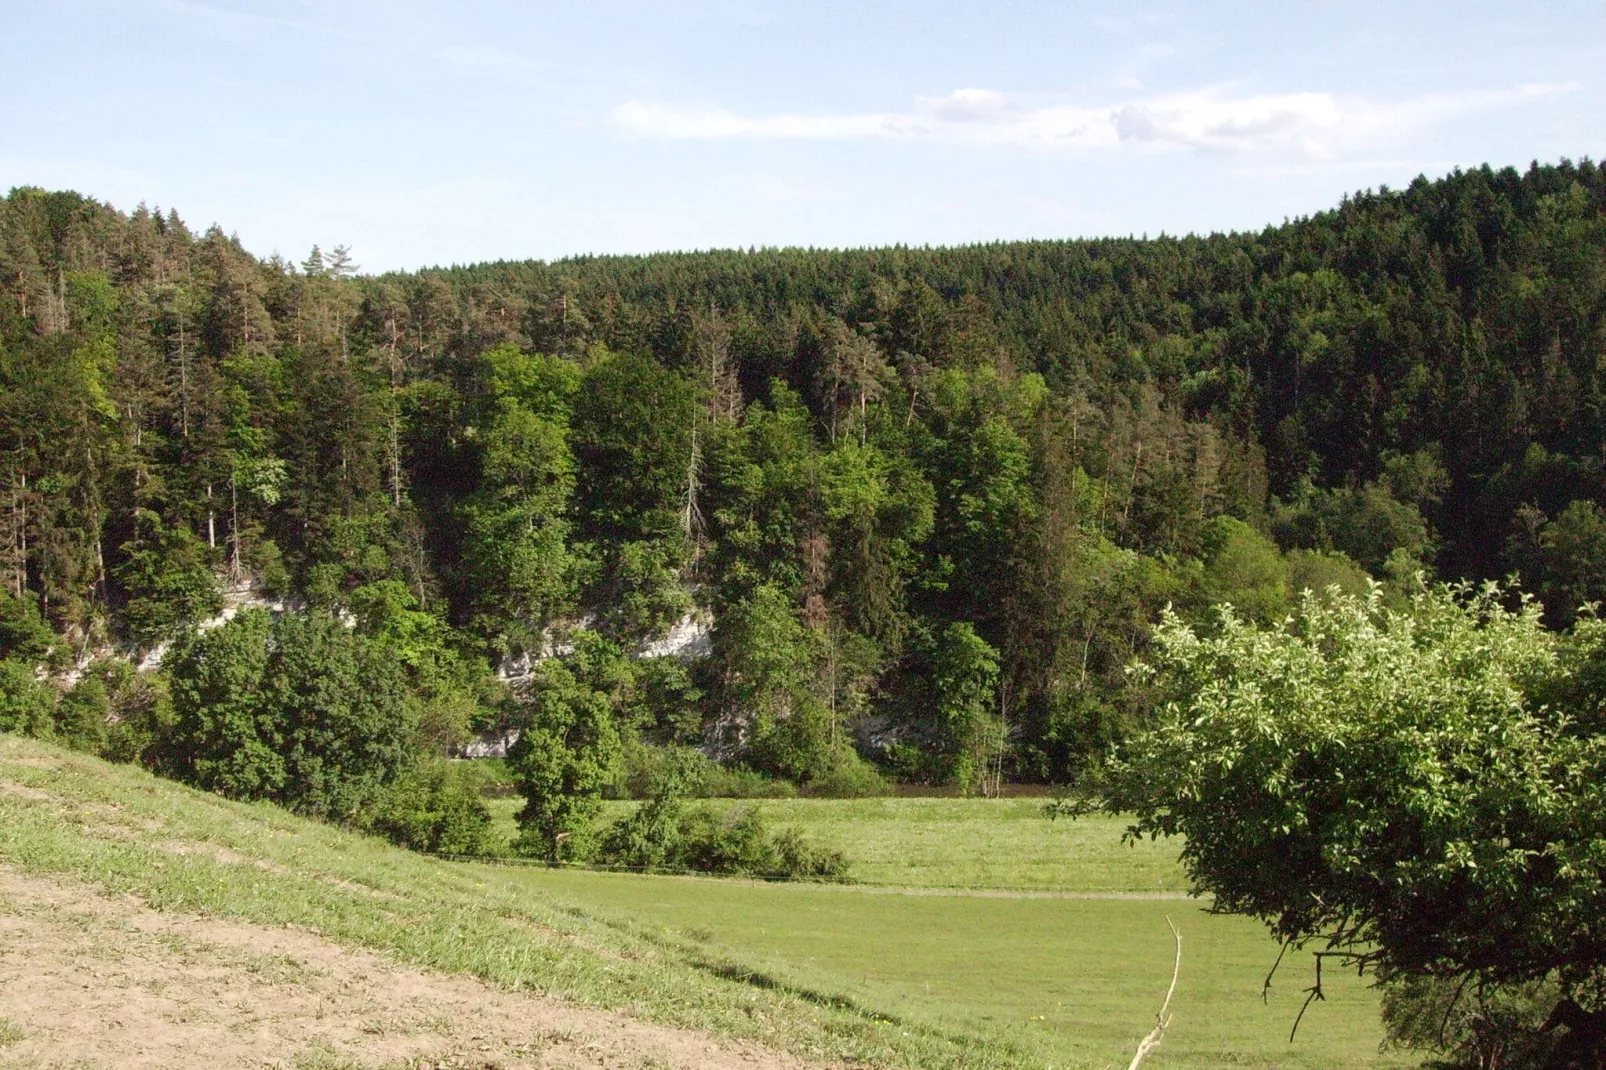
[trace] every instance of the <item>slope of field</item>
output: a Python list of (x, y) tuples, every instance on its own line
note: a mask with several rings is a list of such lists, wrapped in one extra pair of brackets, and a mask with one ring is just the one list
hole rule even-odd
[[(1175, 898), (1066, 898), (1066, 892), (901, 894), (882, 888), (844, 888), (553, 871), (431, 860), (260, 806), (229, 802), (36, 743), (0, 736), (0, 924), (0, 977), (9, 978), (44, 949), (56, 957), (58, 985), (147, 984), (136, 963), (172, 954), (156, 973), (178, 987), (245, 993), (255, 984), (291, 985), (273, 1010), (323, 1047), (286, 1055), (283, 1065), (425, 1065), (431, 1051), (480, 1052), (469, 1065), (719, 1065), (726, 1057), (784, 1066), (779, 1052), (815, 1062), (928, 1067), (1123, 1066), (1162, 996), (1171, 954), (1166, 915), (1184, 931), (1185, 958), (1172, 1032), (1149, 1066), (1400, 1066), (1403, 1060), (1379, 1054), (1375, 999), (1352, 978), (1328, 980), (1328, 1002), (1313, 1008), (1294, 1045), (1286, 1041), (1307, 967), (1287, 963), (1268, 1005), (1259, 1000), (1260, 981), (1276, 950), (1256, 927)], [(17, 1003), (17, 985), (0, 984), (0, 1062), (43, 1042), (67, 1011), (107, 1032), (149, 1003), (120, 999), (121, 1013), (81, 1001)], [(246, 1002), (199, 998), (190, 1020), (169, 1013), (166, 1031), (268, 1029)], [(136, 934), (77, 953), (49, 897), (65, 896), (97, 926)], [(974, 814), (963, 852), (1017, 851), (1033, 827), (1052, 837), (1064, 826), (1004, 821), (997, 849)], [(486, 1011), (465, 1024), (463, 989), (438, 999), (445, 1010), (431, 1017), (404, 997), (422, 986), (478, 985)], [(327, 1031), (295, 1016), (344, 993)], [(163, 925), (176, 925), (190, 952), (164, 944)], [(252, 936), (216, 937), (208, 926), (238, 927)], [(622, 1020), (597, 1007), (659, 1025), (615, 1027)], [(876, 842), (873, 820), (862, 817), (860, 843)], [(199, 956), (200, 976), (184, 973), (182, 955)], [(1149, 879), (1086, 877), (1107, 887)], [(232, 970), (223, 981), (200, 983), (207, 970)], [(603, 1015), (574, 1026), (563, 1015)], [(929, 884), (953, 883), (932, 867)]]
[(310, 932), (176, 912), (155, 912), (125, 898), (98, 894), (78, 882), (31, 877), (0, 868), (0, 1047), (0, 1065), (12, 1067), (194, 1068), (280, 1066), (327, 1070), (364, 1066), (516, 1068), (552, 1067), (802, 1068), (811, 1064), (743, 1042), (717, 1041), (699, 1032), (641, 1023), (616, 1013), (569, 1006), (557, 1000), (500, 990), (481, 981), (402, 965), (375, 953), (344, 948)]

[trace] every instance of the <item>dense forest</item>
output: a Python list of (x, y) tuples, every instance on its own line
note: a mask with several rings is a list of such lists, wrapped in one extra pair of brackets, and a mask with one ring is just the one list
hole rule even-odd
[[(525, 730), (512, 764), (581, 794), (683, 744), (746, 770), (821, 791), (869, 791), (885, 776), (986, 790), (1000, 779), (1067, 780), (1144, 718), (1145, 693), (1124, 671), (1166, 605), (1197, 621), (1224, 600), (1258, 621), (1281, 614), (1301, 587), (1405, 589), (1416, 577), (1519, 577), (1559, 627), (1606, 586), (1606, 170), (1590, 162), (1473, 171), (1352, 196), (1333, 210), (1250, 234), (834, 251), (786, 249), (582, 258), (363, 275), (346, 249), (261, 260), (217, 227), (197, 235), (171, 210), (120, 211), (74, 193), (15, 188), (0, 208), (0, 725), (30, 727), (228, 791), (349, 815), (419, 753), (452, 754), (477, 735)], [(541, 739), (589, 750), (590, 762), (541, 767)], [(225, 628), (195, 627), (254, 598), (289, 611), (244, 610)], [(671, 629), (696, 641), (657, 658)]]

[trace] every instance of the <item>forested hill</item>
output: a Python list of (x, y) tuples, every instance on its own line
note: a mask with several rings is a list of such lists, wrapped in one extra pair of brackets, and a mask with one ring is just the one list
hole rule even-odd
[[(371, 621), (428, 620), (462, 664), (536, 651), (584, 621), (567, 662), (609, 700), (622, 728), (644, 739), (705, 743), (774, 773), (823, 782), (867, 755), (899, 775), (973, 783), (988, 770), (1057, 778), (1119, 734), (1143, 705), (1121, 671), (1166, 603), (1192, 615), (1223, 599), (1260, 618), (1279, 612), (1300, 585), (1358, 584), (1362, 570), (1397, 585), (1423, 566), (1445, 577), (1519, 575), (1563, 623), (1581, 601), (1606, 595), (1606, 413), (1606, 172), (1589, 161), (1502, 171), (1485, 168), (1349, 198), (1335, 209), (1253, 234), (991, 244), (954, 249), (772, 250), (584, 258), (361, 276), (345, 252), (263, 262), (217, 228), (197, 236), (172, 212), (121, 213), (75, 194), (17, 188), (0, 207), (0, 464), (0, 657), (44, 659), (35, 607), (75, 655), (154, 646), (217, 610), (223, 587), (246, 585)], [(622, 656), (696, 607), (716, 624), (709, 658), (643, 665)], [(514, 713), (466, 683), (449, 738)]]

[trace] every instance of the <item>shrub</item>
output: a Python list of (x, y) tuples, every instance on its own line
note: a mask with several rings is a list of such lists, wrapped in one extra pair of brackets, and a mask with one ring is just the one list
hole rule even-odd
[(684, 782), (681, 797), (704, 798), (792, 798), (798, 794), (796, 786), (789, 781), (769, 776), (746, 767), (726, 767), (692, 747), (646, 743), (637, 739), (625, 744), (619, 778), (610, 793), (613, 797), (643, 799), (652, 797), (654, 785), (670, 766), (679, 763), (683, 766), (682, 778)]
[(734, 806), (721, 811), (707, 804), (688, 809), (673, 795), (661, 794), (643, 804), (633, 814), (613, 824), (602, 837), (596, 859), (605, 864), (629, 869), (683, 871), (786, 880), (847, 880), (849, 864), (843, 853), (810, 843), (794, 828), (772, 831), (759, 810), (748, 806)]
[(679, 868), (677, 864), (682, 852), (682, 830), (683, 814), (680, 800), (672, 796), (659, 796), (646, 801), (631, 814), (610, 826), (599, 844), (598, 858), (608, 865), (629, 869)]
[(233, 797), (273, 799), (303, 812), (340, 820), (352, 819), (376, 802), (388, 784), (410, 765), (417, 713), (400, 666), (376, 643), (322, 614), (286, 615), (275, 621), (263, 610), (243, 612), (225, 626), (191, 637), (168, 657), (175, 725), (159, 752), (160, 763), (179, 778)]
[(714, 874), (757, 876), (767, 876), (778, 872), (778, 860), (773, 839), (760, 812), (749, 806), (735, 806), (720, 812), (706, 805), (690, 810), (684, 817), (681, 830), (681, 850), (675, 860), (677, 867)]
[(843, 881), (847, 879), (849, 864), (844, 852), (809, 842), (796, 828), (788, 827), (780, 830), (775, 837), (777, 873), (789, 880)]
[(882, 796), (890, 793), (889, 782), (876, 768), (852, 751), (841, 753), (836, 762), (808, 782), (807, 792), (810, 796), (836, 798), (860, 798)]
[(99, 754), (107, 741), (111, 704), (105, 685), (97, 676), (91, 675), (83, 678), (56, 703), (54, 710), (54, 735), (58, 741), (74, 749)]
[(482, 778), (479, 770), (461, 762), (434, 761), (399, 778), (384, 794), (368, 823), (370, 828), (400, 846), (433, 853), (460, 855), (493, 855), (501, 853), (503, 845), (496, 843), (492, 818), (481, 797)]
[(123, 669), (116, 673), (111, 690), (111, 716), (101, 754), (110, 761), (148, 763), (174, 728), (174, 715), (165, 677), (157, 674), (133, 672), (125, 663), (118, 663)]
[(712, 762), (698, 794), (707, 798), (752, 799), (769, 799), (796, 798), (799, 789), (791, 781), (766, 775), (743, 766), (729, 767)]
[(37, 679), (33, 665), (19, 660), (0, 660), (0, 730), (47, 738), (53, 734), (54, 725), (53, 712), (58, 697), (55, 689)]

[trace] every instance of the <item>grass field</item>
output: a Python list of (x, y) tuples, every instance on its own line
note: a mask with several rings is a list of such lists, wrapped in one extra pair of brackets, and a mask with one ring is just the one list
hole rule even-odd
[[(668, 1023), (701, 1027), (826, 1060), (892, 1066), (1122, 1066), (1151, 1022), (1171, 970), (1167, 914), (1185, 934), (1183, 970), (1171, 1032), (1147, 1065), (1155, 1067), (1352, 1067), (1409, 1065), (1410, 1060), (1380, 1053), (1374, 995), (1353, 978), (1328, 978), (1328, 1002), (1313, 1007), (1293, 1045), (1286, 1037), (1308, 978), (1308, 962), (1287, 962), (1266, 1005), (1258, 991), (1276, 948), (1253, 923), (1206, 914), (1192, 900), (1071, 897), (1067, 895), (1169, 894), (1177, 879), (1168, 847), (1122, 847), (1114, 823), (1047, 823), (1032, 801), (909, 800), (786, 800), (761, 803), (772, 817), (851, 852), (857, 875), (885, 884), (925, 888), (928, 893), (564, 871), (445, 862), (413, 855), (261, 806), (232, 803), (32, 742), (0, 737), (0, 859), (26, 872), (70, 874), (153, 905), (314, 929), (340, 942), (387, 951), (405, 961), (474, 974), (502, 986), (548, 992)], [(1023, 896), (942, 892), (960, 885), (1031, 889)]]
[[(712, 806), (754, 806), (774, 824), (798, 827), (813, 841), (842, 850), (852, 861), (851, 875), (857, 882), (907, 887), (1103, 893), (1175, 893), (1186, 889), (1174, 844), (1158, 842), (1122, 843), (1125, 822), (1107, 816), (1049, 822), (1043, 815), (1044, 799), (892, 798), (856, 799), (803, 798), (735, 803), (713, 800)], [(517, 830), (514, 821), (521, 799), (489, 799), (503, 835), (510, 840)], [(613, 820), (637, 804), (607, 803), (602, 820)]]

